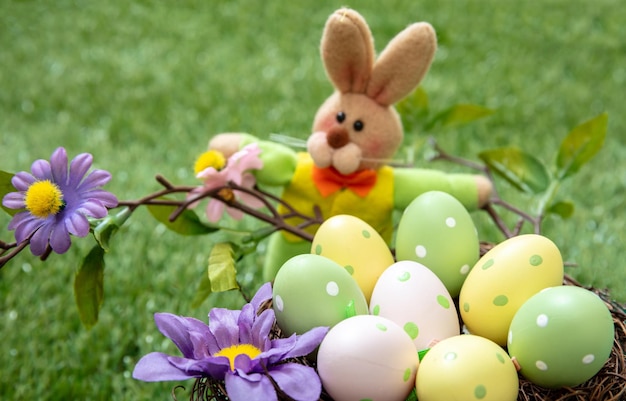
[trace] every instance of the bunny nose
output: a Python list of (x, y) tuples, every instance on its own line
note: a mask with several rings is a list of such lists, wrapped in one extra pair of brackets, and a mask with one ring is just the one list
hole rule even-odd
[(327, 132), (326, 137), (328, 145), (333, 149), (337, 149), (342, 147), (346, 145), (349, 141), (349, 136), (347, 131), (343, 127), (334, 126)]

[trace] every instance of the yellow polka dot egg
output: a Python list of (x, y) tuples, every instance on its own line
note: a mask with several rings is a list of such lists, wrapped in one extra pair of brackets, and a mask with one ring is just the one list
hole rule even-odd
[(512, 321), (508, 337), (508, 353), (517, 360), (521, 368), (520, 373), (529, 380), (538, 385), (549, 388), (557, 388), (565, 386), (575, 386), (585, 382), (599, 372), (608, 359), (612, 349), (614, 337), (614, 323), (610, 312), (605, 303), (593, 292), (577, 286), (560, 286), (543, 290), (526, 301), (519, 309)]
[(453, 400), (474, 401), (513, 401), (517, 399), (519, 388), (519, 382), (516, 368), (507, 354), (501, 347), (489, 340), (479, 336), (469, 335), (459, 335), (441, 341), (428, 351), (422, 360), (416, 378), (416, 390), (419, 401), (449, 401)]
[(462, 285), (471, 269), (479, 257), (479, 244), (477, 230), (469, 213), (457, 199), (447, 193), (439, 191), (429, 191), (415, 198), (404, 211), (398, 225), (395, 244), (397, 260), (412, 260), (424, 265), (433, 271), (444, 284), (452, 297), (457, 297)]
[(390, 401), (404, 401), (413, 389), (419, 362), (418, 355), (411, 340), (404, 330), (393, 322), (380, 316), (360, 315), (341, 321), (328, 332), (320, 345), (317, 357), (317, 369), (324, 388), (335, 401), (385, 400)]
[(526, 234), (510, 238), (498, 244), (484, 255), (472, 269), (462, 287), (459, 298), (459, 306), (463, 322), (470, 333), (485, 337), (501, 345), (506, 345), (508, 330), (514, 315), (524, 302), (543, 289), (563, 284), (564, 273), (562, 257), (558, 248), (549, 238), (535, 234)]
[(399, 261), (387, 268), (379, 278), (374, 289), (370, 302), (370, 313), (390, 319), (403, 328), (413, 341), (417, 351), (429, 348), (432, 343), (460, 334), (460, 327), (456, 307), (446, 288), (439, 278), (429, 269), (423, 265), (413, 261)]

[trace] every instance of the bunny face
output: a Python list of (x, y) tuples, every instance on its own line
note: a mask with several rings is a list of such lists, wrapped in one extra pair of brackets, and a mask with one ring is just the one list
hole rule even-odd
[(430, 66), (436, 47), (436, 38), (432, 26), (423, 22), (410, 25), (393, 39), (377, 59), (369, 27), (361, 15), (352, 10), (344, 8), (337, 11), (329, 17), (325, 27), (321, 45), (321, 54), (327, 74), (335, 89), (335, 93), (326, 100), (315, 115), (313, 133), (307, 142), (307, 149), (318, 168), (333, 167), (342, 174), (349, 174), (362, 169), (376, 169), (392, 157), (402, 142), (403, 132), (399, 117), (392, 105), (415, 89)]
[(308, 151), (317, 167), (323, 168), (332, 166), (342, 174), (349, 174), (362, 169), (375, 169), (386, 163), (396, 152), (402, 141), (402, 127), (399, 116), (393, 107), (382, 106), (363, 94), (342, 93), (336, 92), (321, 106), (315, 117), (313, 125), (313, 133), (307, 143)]

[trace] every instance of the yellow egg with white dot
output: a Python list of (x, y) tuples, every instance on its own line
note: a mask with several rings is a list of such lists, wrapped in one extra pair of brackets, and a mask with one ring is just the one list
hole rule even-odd
[(323, 222), (318, 229), (312, 242), (311, 253), (329, 258), (342, 266), (355, 280), (363, 292), (368, 302), (376, 282), (384, 270), (395, 262), (389, 247), (377, 231), (364, 221), (357, 217), (350, 215), (336, 215)]
[(504, 349), (491, 341), (480, 336), (468, 335), (458, 335), (439, 342), (428, 351), (422, 360), (416, 378), (416, 386), (417, 396), (420, 401), (440, 401), (461, 400), (468, 401), (472, 400), (481, 401), (513, 401), (517, 399), (519, 390), (519, 381), (516, 369), (512, 361)]
[(485, 337), (501, 345), (506, 345), (509, 327), (515, 314), (524, 302), (543, 289), (561, 285), (564, 274), (562, 256), (556, 245), (545, 236), (534, 234), (524, 234), (504, 240), (486, 253), (474, 266), (464, 283), (459, 296), (459, 306), (463, 322), (470, 333)]

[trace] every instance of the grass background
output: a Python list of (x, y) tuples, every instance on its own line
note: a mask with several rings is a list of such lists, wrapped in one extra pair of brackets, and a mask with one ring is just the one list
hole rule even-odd
[[(615, 298), (626, 301), (626, 272), (623, 263), (625, 233), (626, 141), (623, 101), (625, 83), (626, 11), (617, 0), (483, 1), (343, 1), (261, 2), (231, 1), (0, 1), (0, 169), (11, 172), (29, 169), (33, 159), (48, 158), (57, 145), (66, 147), (71, 157), (81, 152), (93, 153), (96, 167), (111, 171), (114, 178), (108, 188), (122, 199), (135, 199), (159, 188), (153, 178), (157, 172), (181, 184), (194, 183), (190, 166), (214, 133), (244, 130), (264, 137), (273, 132), (306, 138), (316, 109), (331, 90), (317, 53), (323, 23), (334, 9), (346, 4), (359, 10), (370, 23), (379, 50), (404, 26), (419, 19), (431, 22), (438, 32), (440, 48), (423, 86), (435, 112), (456, 103), (474, 103), (497, 109), (497, 114), (469, 126), (433, 133), (447, 151), (473, 160), (479, 150), (515, 144), (551, 164), (560, 140), (575, 126), (607, 110), (610, 129), (604, 149), (578, 175), (564, 184), (560, 195), (575, 202), (577, 208), (573, 219), (547, 221), (544, 233), (557, 243), (566, 260), (578, 265), (566, 270), (584, 283), (610, 289)], [(53, 255), (44, 263), (24, 252), (0, 271), (0, 399), (33, 399), (128, 400), (167, 399), (174, 383), (141, 383), (129, 377), (136, 361), (149, 351), (176, 352), (173, 346), (155, 329), (151, 315), (159, 310), (205, 319), (210, 306), (241, 303), (234, 294), (213, 295), (198, 310), (189, 307), (199, 278), (206, 266), (207, 238), (182, 238), (166, 230), (141, 209), (114, 242), (105, 273), (105, 300), (99, 323), (91, 330), (82, 329), (74, 303), (71, 282), (80, 259), (93, 244), (92, 239), (76, 240), (67, 255)], [(474, 215), (483, 239), (500, 240), (483, 215)], [(505, 197), (522, 206), (533, 201), (502, 187)], [(11, 240), (12, 233), (0, 228), (0, 239)], [(0, 227), (6, 227), (10, 217), (0, 213)], [(257, 280), (251, 270), (245, 280)], [(439, 163), (432, 168), (454, 168)]]

